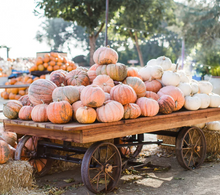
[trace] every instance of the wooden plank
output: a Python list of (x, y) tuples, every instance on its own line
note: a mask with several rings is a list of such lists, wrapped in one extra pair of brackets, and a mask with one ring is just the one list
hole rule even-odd
[(15, 132), (18, 134), (22, 134), (29, 135), (46, 138), (52, 139), (56, 139), (65, 141), (69, 141), (74, 142), (81, 143), (81, 137), (82, 139), (81, 132), (82, 131), (76, 131), (72, 132), (70, 131), (62, 131), (51, 129), (41, 128), (32, 126), (32, 127), (22, 125), (10, 124), (5, 124), (4, 129), (5, 127), (5, 131)]

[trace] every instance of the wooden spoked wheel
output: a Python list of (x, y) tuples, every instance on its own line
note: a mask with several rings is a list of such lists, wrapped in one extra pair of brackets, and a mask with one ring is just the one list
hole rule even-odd
[(191, 170), (198, 168), (204, 161), (206, 156), (206, 142), (204, 134), (200, 128), (196, 127), (188, 127), (190, 128), (185, 128), (181, 131), (179, 133), (176, 142), (176, 154), (178, 162), (183, 168)]
[(52, 160), (50, 159), (39, 158), (37, 154), (37, 146), (39, 138), (37, 137), (32, 136), (28, 135), (26, 135), (22, 137), (17, 146), (15, 154), (15, 160), (27, 160), (33, 166), (34, 170), (34, 174), (37, 176), (42, 176), (46, 174), (49, 170), (51, 166)]
[(114, 144), (105, 142), (97, 142), (90, 146), (88, 150), (86, 152), (83, 158), (81, 166), (81, 176), (83, 181), (85, 185), (91, 192), (96, 193), (112, 191), (116, 186), (119, 180), (121, 175), (122, 167), (121, 157), (119, 152), (117, 148)]
[[(143, 147), (143, 145), (135, 145), (133, 146), (128, 146), (120, 147), (119, 150), (122, 158), (135, 158), (141, 151)], [(130, 141), (132, 138), (132, 136), (127, 136), (123, 137), (115, 139), (115, 144), (123, 144), (134, 143)]]

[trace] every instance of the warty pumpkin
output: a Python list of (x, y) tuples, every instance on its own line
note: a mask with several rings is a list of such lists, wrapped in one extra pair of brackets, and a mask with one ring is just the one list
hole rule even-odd
[(10, 100), (6, 103), (2, 105), (4, 105), (3, 108), (3, 112), (4, 116), (5, 116), (10, 119), (16, 119), (18, 118), (18, 114), (23, 105), (22, 104), (20, 101), (16, 100)]
[(84, 106), (79, 108), (78, 108), (76, 112), (76, 120), (80, 123), (94, 123), (96, 119), (97, 115), (95, 109), (94, 109), (90, 107)]

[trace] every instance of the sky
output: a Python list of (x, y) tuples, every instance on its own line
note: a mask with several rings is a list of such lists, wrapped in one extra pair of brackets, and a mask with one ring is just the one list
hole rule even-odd
[[(36, 57), (36, 52), (41, 52), (50, 51), (50, 47), (45, 43), (39, 43), (35, 38), (37, 31), (41, 29), (40, 25), (44, 19), (40, 19), (40, 18), (34, 15), (33, 11), (36, 5), (33, 0), (0, 0), (0, 46), (5, 45), (10, 48), (9, 55), (10, 58), (15, 58)], [(5, 49), (0, 49), (0, 57), (3, 57), (6, 61), (7, 54)], [(74, 56), (78, 55), (83, 54), (85, 55), (82, 50), (78, 49), (71, 51), (74, 52)], [(74, 57), (68, 53), (69, 58)], [(68, 50), (64, 50), (65, 53)]]

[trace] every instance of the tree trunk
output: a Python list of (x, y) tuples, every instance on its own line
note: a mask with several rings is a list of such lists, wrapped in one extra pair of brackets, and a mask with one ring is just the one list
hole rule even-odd
[(93, 55), (95, 51), (95, 47), (96, 43), (95, 44), (96, 40), (95, 35), (91, 35), (90, 37), (89, 35), (89, 39), (90, 51), (90, 66), (91, 66), (96, 63), (94, 61), (93, 59)]
[(143, 68), (144, 64), (142, 54), (142, 53), (139, 46), (138, 41), (137, 32), (135, 32), (135, 43), (137, 50), (140, 62), (140, 64)]

